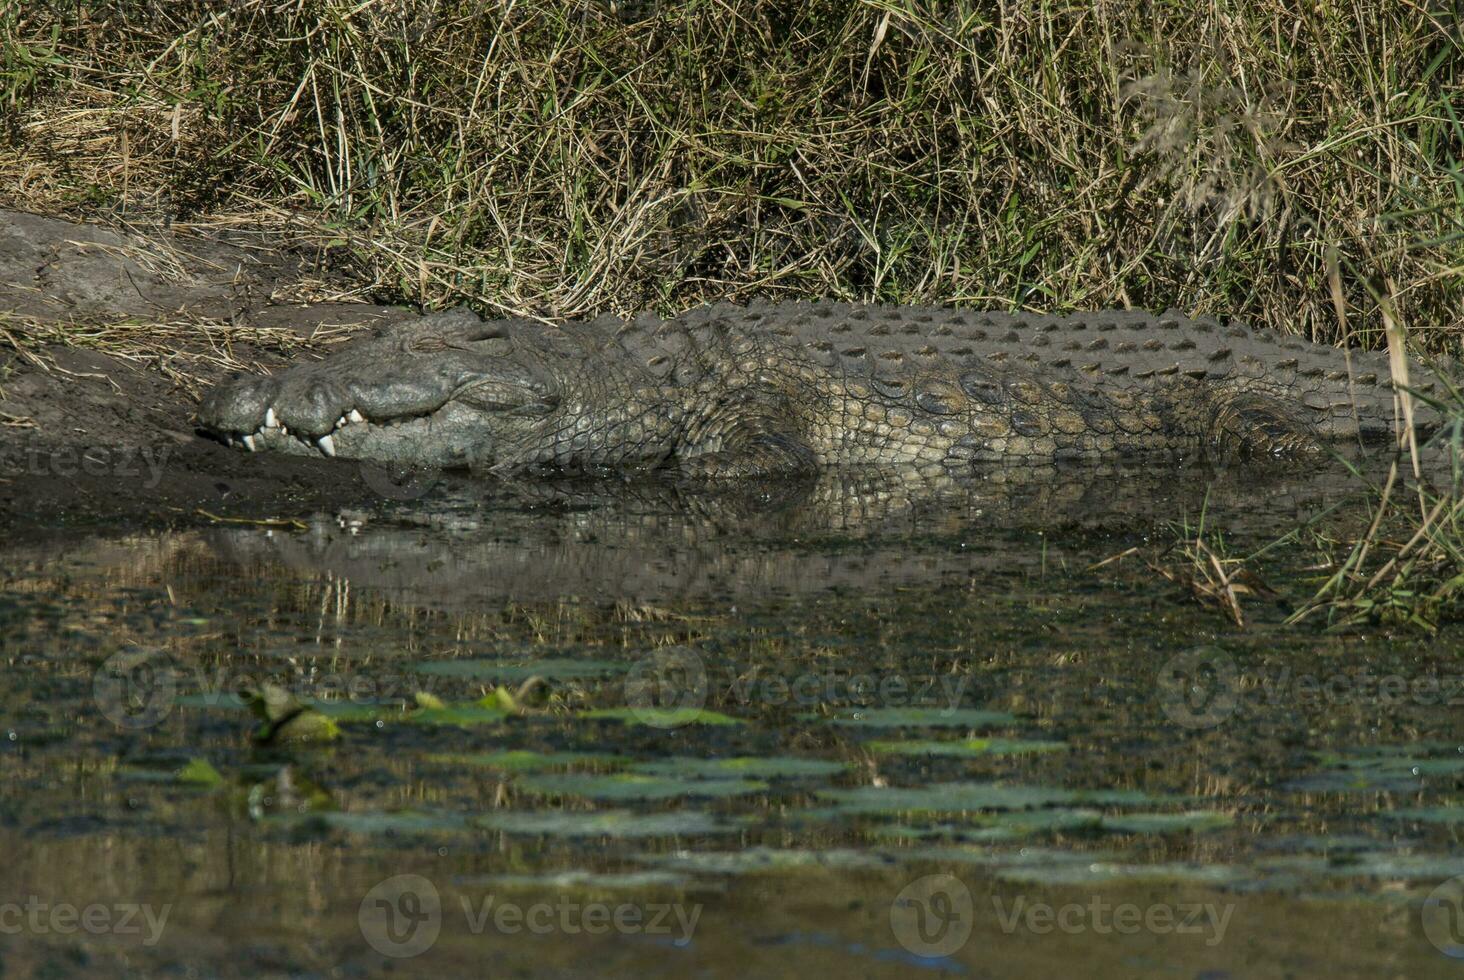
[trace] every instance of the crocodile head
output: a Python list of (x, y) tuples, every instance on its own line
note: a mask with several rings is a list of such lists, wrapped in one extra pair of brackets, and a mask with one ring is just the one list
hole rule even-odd
[(513, 323), (482, 321), (469, 311), (442, 313), (356, 341), (327, 360), (292, 367), (275, 375), (245, 377), (221, 384), (205, 396), (197, 417), (203, 431), (227, 443), (250, 448), (428, 466), (462, 466), (493, 460), (498, 448), (518, 442), (558, 406), (560, 386), (543, 353), (526, 340), (533, 330), (516, 337)]

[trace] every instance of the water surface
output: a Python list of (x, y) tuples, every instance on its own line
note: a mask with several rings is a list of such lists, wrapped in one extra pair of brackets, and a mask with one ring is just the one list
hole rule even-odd
[[(45, 534), (8, 549), (4, 562), (0, 844), (9, 856), (0, 897), (0, 958), (20, 975), (82, 972), (139, 976), (620, 973), (1048, 975), (1080, 965), (1093, 976), (1446, 975), (1459, 971), (1464, 761), (1458, 631), (1331, 633), (1283, 621), (1324, 576), (1325, 535), (1347, 530), (1333, 517), (1254, 563), (1277, 596), (1244, 598), (1244, 629), (1147, 565), (1187, 522), (1222, 529), (1227, 554), (1252, 552), (1356, 491), (1336, 472), (1273, 470), (1051, 471), (930, 488), (859, 474), (759, 493), (690, 496), (657, 487), (493, 488), (444, 479), (418, 500), (389, 501), (366, 492), (334, 513), (165, 533)], [(338, 738), (260, 743), (258, 722), (233, 692), (273, 684), (334, 722)]]

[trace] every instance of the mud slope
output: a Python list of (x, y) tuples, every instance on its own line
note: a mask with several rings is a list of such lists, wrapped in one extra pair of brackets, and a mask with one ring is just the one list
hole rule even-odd
[(37, 526), (194, 523), (206, 519), (199, 511), (231, 516), (295, 516), (370, 500), (373, 494), (355, 465), (274, 455), (250, 457), (197, 436), (192, 420), (199, 392), (234, 369), (269, 370), (294, 357), (317, 357), (358, 328), (414, 316), (409, 310), (317, 299), (333, 293), (319, 258), (274, 250), (243, 234), (202, 236), (157, 229), (110, 228), (0, 210), (0, 526), (13, 537)]

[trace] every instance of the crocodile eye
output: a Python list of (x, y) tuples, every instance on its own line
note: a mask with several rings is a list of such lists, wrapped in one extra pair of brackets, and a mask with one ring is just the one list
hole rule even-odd
[(407, 337), (402, 341), (402, 350), (409, 355), (430, 355), (452, 350), (470, 352), (476, 355), (499, 356), (510, 353), (512, 349), (512, 343), (503, 329), (493, 324), (482, 323), (465, 330), (447, 332), (443, 331), (425, 330)]
[(464, 342), (475, 343), (498, 339), (507, 339), (508, 335), (502, 324), (485, 321), (466, 330), (463, 336)]
[(476, 355), (484, 355), (492, 357), (502, 357), (513, 353), (513, 346), (510, 340), (505, 336), (492, 336), (477, 339), (472, 342), (471, 351)]
[(464, 329), (456, 345), (479, 356), (500, 357), (509, 355), (515, 350), (508, 331), (502, 323), (488, 322), (478, 322)]

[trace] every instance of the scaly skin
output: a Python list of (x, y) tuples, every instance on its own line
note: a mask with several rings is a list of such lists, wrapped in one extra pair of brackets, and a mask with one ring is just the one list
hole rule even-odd
[[(209, 434), (253, 448), (308, 452), (412, 465), (465, 466), (498, 472), (672, 467), (694, 477), (755, 476), (851, 465), (905, 465), (930, 474), (1004, 465), (1156, 454), (1221, 457), (1304, 454), (1326, 441), (1386, 437), (1395, 431), (1395, 393), (1384, 355), (1343, 351), (1215, 320), (1122, 311), (1056, 316), (899, 307), (791, 303), (704, 307), (669, 320), (604, 318), (555, 327), (524, 321), (483, 321), (466, 311), (437, 314), (357, 342), (326, 360), (221, 385), (206, 396), (198, 420)], [(1415, 363), (1411, 383), (1425, 392), (1433, 387)], [(1439, 421), (1420, 403), (1416, 420), (1426, 428)]]

